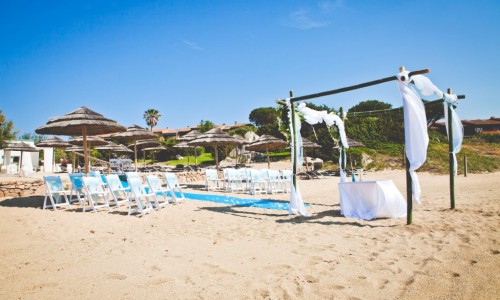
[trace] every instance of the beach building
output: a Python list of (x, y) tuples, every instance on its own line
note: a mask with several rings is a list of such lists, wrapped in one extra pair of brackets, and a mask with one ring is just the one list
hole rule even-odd
[[(19, 165), (21, 161), (23, 162), (21, 167), (23, 175), (31, 172), (35, 172), (38, 170), (39, 162), (39, 152), (22, 152), (22, 160), (21, 159), (21, 151), (13, 151), (2, 149), (0, 152), (0, 166), (1, 173), (13, 174), (17, 174), (20, 172)], [(33, 141), (19, 140), (11, 141), (10, 140), (9, 145), (18, 144), (22, 142), (26, 143), (34, 147), (35, 146)]]
[[(492, 116), (488, 119), (461, 120), (464, 128), (464, 137), (470, 137), (481, 134), (500, 134), (500, 118)], [(443, 134), (446, 134), (446, 127), (444, 122), (436, 122), (434, 126), (437, 130)]]

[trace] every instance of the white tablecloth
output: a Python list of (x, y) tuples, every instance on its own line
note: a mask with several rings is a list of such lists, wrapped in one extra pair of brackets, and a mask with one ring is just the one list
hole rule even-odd
[(402, 218), (406, 216), (406, 201), (400, 192), (391, 180), (382, 180), (378, 181), (369, 181), (349, 182), (339, 183), (341, 213), (346, 217), (356, 218), (370, 220), (377, 218)]

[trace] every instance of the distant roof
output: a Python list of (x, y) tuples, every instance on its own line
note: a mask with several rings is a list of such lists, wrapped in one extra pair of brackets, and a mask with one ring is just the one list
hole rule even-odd
[(500, 118), (495, 117), (491, 117), (490, 119), (483, 120), (479, 119), (473, 120), (462, 120), (462, 123), (465, 125), (496, 125), (500, 124)]
[(157, 132), (158, 132), (162, 134), (173, 134), (180, 133), (178, 134), (187, 133), (191, 131), (192, 130), (197, 129), (199, 128), (198, 124), (197, 126), (189, 127), (178, 129), (172, 129), (168, 128), (160, 129), (155, 129), (152, 131)]
[[(168, 128), (160, 129), (155, 129), (152, 131), (157, 132), (158, 132), (162, 134), (181, 134), (181, 135), (189, 132), (192, 130), (196, 129), (198, 130), (199, 129), (199, 125), (195, 125), (197, 126), (189, 126), (185, 128), (175, 129)], [(213, 128), (217, 128), (220, 129), (224, 131), (235, 129), (244, 126), (251, 125), (251, 123), (239, 123), (235, 122), (234, 124), (228, 125), (224, 124), (220, 125), (217, 125)]]
[[(500, 118), (496, 117), (492, 117), (488, 119), (482, 119), (466, 120), (462, 120), (462, 124), (465, 125), (500, 125)], [(435, 125), (440, 126), (445, 126), (445, 123), (443, 122), (436, 122)]]

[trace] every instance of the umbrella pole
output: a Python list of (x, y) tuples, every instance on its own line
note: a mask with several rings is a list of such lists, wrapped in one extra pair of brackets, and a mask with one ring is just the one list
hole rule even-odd
[(137, 172), (137, 141), (134, 142), (134, 146), (135, 162), (135, 172)]
[(23, 156), (23, 152), (22, 150), (20, 156), (19, 171), (19, 175), (22, 176), (23, 176), (22, 171), (22, 162)]
[(267, 159), (268, 163), (268, 169), (270, 169), (270, 158), (268, 148), (266, 148)]
[(85, 126), (83, 126), (82, 129), (83, 144), (84, 150), (84, 159), (85, 169), (85, 173), (88, 177), (89, 171), (89, 155), (87, 147), (87, 131)]
[(217, 144), (215, 144), (215, 154), (216, 166), (216, 170), (219, 171), (218, 155), (218, 151)]
[(143, 165), (145, 168), (146, 164), (145, 151), (143, 148)]
[(195, 161), (195, 165), (197, 165), (197, 156), (196, 145), (194, 148)]

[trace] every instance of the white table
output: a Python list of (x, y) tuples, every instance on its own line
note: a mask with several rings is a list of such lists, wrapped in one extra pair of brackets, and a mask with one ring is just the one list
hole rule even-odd
[(406, 216), (406, 201), (400, 192), (391, 180), (380, 180), (376, 181), (363, 181), (339, 183), (341, 213), (346, 217), (370, 220), (377, 218), (402, 218)]

